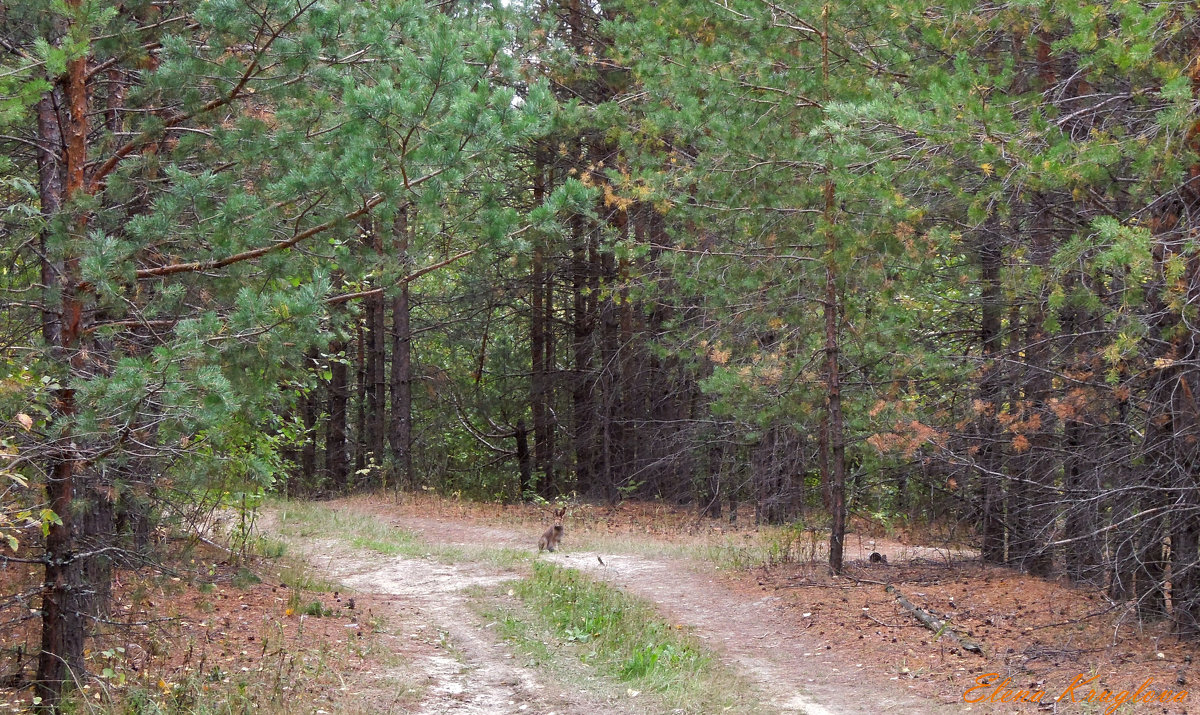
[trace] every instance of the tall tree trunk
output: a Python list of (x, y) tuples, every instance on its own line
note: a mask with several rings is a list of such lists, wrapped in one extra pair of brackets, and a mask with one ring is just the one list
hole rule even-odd
[(103, 476), (107, 469), (98, 470), (93, 466), (77, 473), (77, 495), (75, 507), (79, 511), (77, 520), (79, 536), (76, 547), (88, 556), (80, 556), (83, 585), (80, 602), (87, 619), (101, 619), (110, 616), (111, 587), (113, 571), (112, 547), (116, 539), (115, 527), (116, 519), (114, 499), (115, 491)]
[[(74, 496), (73, 481), (74, 462), (68, 453), (56, 457), (47, 485), (47, 495), (50, 507), (59, 517), (59, 521), (50, 525), (45, 541), (46, 562), (41, 604), (43, 629), (36, 681), (36, 691), (45, 707), (52, 708), (57, 704), (64, 689), (73, 682), (81, 681), (85, 672), (83, 650), (86, 628), (83, 604), (81, 600), (83, 585), (81, 561), (75, 558), (74, 519), (71, 513)], [(60, 410), (73, 408), (73, 402), (65, 401), (66, 393), (59, 396)], [(65, 416), (71, 413), (60, 411), (60, 415)]]
[[(599, 396), (598, 412), (599, 430), (597, 447), (600, 452), (598, 482), (600, 495), (608, 502), (615, 503), (617, 494), (616, 488), (617, 472), (623, 445), (621, 438), (622, 434), (618, 419), (620, 372), (620, 354), (624, 347), (618, 341), (618, 308), (615, 291), (606, 290), (599, 308), (599, 318), (601, 326), (600, 353), (600, 371), (597, 389)], [(615, 279), (615, 258), (609, 250), (598, 253), (599, 265), (604, 281), (611, 287)]]
[[(56, 208), (74, 213), (67, 221), (68, 234), (61, 260), (49, 258), (41, 273), (54, 279), (47, 286), (48, 315), (43, 318), (43, 331), (54, 339), (50, 342), (52, 356), (67, 372), (60, 380), (65, 387), (55, 390), (54, 422), (60, 425), (46, 485), (47, 502), (59, 520), (50, 524), (45, 540), (45, 564), (42, 594), (42, 640), (35, 686), (44, 708), (56, 708), (65, 686), (84, 677), (83, 646), (86, 632), (83, 572), (84, 560), (78, 552), (79, 525), (72, 514), (81, 460), (71, 426), (77, 412), (75, 392), (71, 385), (86, 374), (85, 346), (82, 341), (85, 319), (79, 250), (86, 238), (87, 216), (81, 208), (71, 205), (84, 194), (89, 109), (86, 82), (86, 56), (69, 61), (66, 75), (39, 105), (39, 127), (50, 134), (42, 140), (62, 139), (60, 144), (48, 144), (39, 155), (41, 168), (57, 175), (40, 177), (44, 211)], [(63, 153), (56, 160), (48, 155), (52, 146)], [(82, 0), (68, 0), (68, 5), (77, 10)], [(65, 126), (52, 126), (65, 117)], [(66, 106), (56, 106), (59, 96)]]
[[(1200, 399), (1193, 374), (1189, 371), (1178, 375), (1177, 389), (1171, 392), (1172, 421), (1175, 427), (1172, 442), (1176, 476), (1172, 481), (1179, 495), (1177, 507), (1172, 515), (1171, 568), (1173, 615), (1175, 630), (1180, 636), (1192, 638), (1200, 635), (1200, 493), (1195, 476), (1200, 466)], [(1178, 320), (1187, 332), (1177, 331), (1172, 343), (1172, 352), (1182, 358), (1181, 363), (1194, 365), (1200, 351), (1200, 336), (1193, 323), (1181, 315)], [(1200, 205), (1200, 190), (1196, 187), (1200, 174), (1200, 162), (1194, 162), (1188, 169), (1189, 180), (1184, 190), (1180, 192), (1188, 224), (1195, 227)], [(1187, 306), (1195, 306), (1200, 300), (1200, 257), (1192, 249), (1187, 256)], [(1200, 148), (1200, 120), (1189, 127), (1186, 144), (1193, 153)], [(1189, 73), (1193, 98), (1200, 97), (1200, 68), (1193, 67)], [(1200, 50), (1200, 43), (1192, 42), (1192, 54)]]
[(348, 390), (348, 367), (345, 361), (344, 351), (346, 347), (344, 342), (339, 341), (331, 344), (329, 349), (331, 357), (329, 361), (330, 377), (328, 387), (329, 418), (326, 433), (325, 455), (326, 459), (326, 470), (330, 488), (336, 491), (345, 489), (348, 484), (349, 470), (347, 455), (347, 412)]
[[(1140, 521), (1136, 544), (1135, 595), (1139, 619), (1145, 622), (1159, 621), (1167, 617), (1165, 582), (1167, 561), (1165, 542), (1167, 535), (1167, 521), (1163, 516), (1167, 507), (1166, 498), (1156, 491), (1146, 501), (1146, 506), (1154, 511), (1154, 515)], [(1148, 474), (1144, 483), (1153, 483)]]
[(1065, 569), (1069, 577), (1076, 582), (1092, 581), (1099, 582), (1102, 572), (1102, 545), (1100, 539), (1099, 499), (1102, 493), (1101, 468), (1095, 457), (1102, 447), (1089, 433), (1094, 428), (1083, 420), (1070, 419), (1064, 421), (1065, 452), (1068, 456), (1064, 468), (1064, 481), (1063, 498), (1068, 510), (1065, 521), (1065, 535), (1072, 540), (1065, 552)]
[[(837, 288), (837, 267), (836, 260), (837, 242), (835, 230), (835, 185), (833, 179), (827, 176), (824, 186), (825, 278), (825, 298), (823, 307), (825, 328), (825, 360), (829, 453), (829, 462), (823, 478), (829, 485), (829, 497), (831, 516), (831, 528), (829, 561), (833, 573), (841, 573), (843, 568), (845, 528), (845, 454), (839, 368), (839, 317), (840, 307)], [(829, 6), (823, 7), (823, 28), (821, 33), (823, 82), (827, 100), (829, 80)]]
[(998, 233), (986, 232), (981, 236), (978, 250), (982, 283), (981, 298), (982, 316), (980, 329), (983, 352), (983, 362), (979, 393), (981, 409), (978, 419), (979, 450), (977, 455), (981, 520), (981, 555), (984, 560), (993, 563), (1003, 563), (1005, 556), (1001, 449), (999, 442), (999, 429), (996, 418), (1002, 402), (1001, 388), (1003, 379), (1000, 363), (1002, 300), (1000, 278), (1002, 259)]
[(1185, 639), (1200, 636), (1200, 544), (1200, 500), (1195, 483), (1181, 485), (1181, 503), (1177, 515), (1173, 517), (1171, 543), (1171, 590), (1174, 628), (1177, 634)]
[[(554, 366), (553, 355), (553, 280), (546, 266), (545, 245), (541, 239), (534, 244), (531, 272), (530, 333), (531, 367), (530, 384), (530, 403), (534, 437), (533, 459), (537, 482), (531, 477), (527, 479), (524, 489), (546, 496), (550, 494), (554, 479), (553, 451), (552, 398), (551, 374)], [(533, 197), (535, 205), (541, 205), (546, 195), (546, 167), (543, 155), (539, 150), (535, 156), (533, 175)]]
[[(846, 509), (845, 447), (843, 433), (843, 419), (840, 390), (839, 355), (839, 304), (837, 286), (836, 255), (836, 236), (831, 224), (826, 229), (826, 280), (824, 305), (825, 339), (826, 406), (829, 449), (828, 471), (823, 476), (829, 487), (829, 504), (831, 515), (831, 528), (829, 564), (834, 573), (841, 573), (843, 569)], [(834, 183), (828, 179), (825, 186), (826, 221), (832, 222), (834, 207)]]
[[(65, 144), (62, 131), (67, 122), (65, 100), (62, 88), (57, 85), (41, 97), (36, 109), (39, 140), (37, 159), (39, 175), (39, 197), (42, 215), (48, 227), (53, 218), (61, 213), (65, 196)], [(64, 267), (61, 257), (52, 256), (48, 249), (49, 228), (44, 228), (41, 233), (39, 252), (43, 259), (40, 264), (42, 285), (48, 290), (57, 287), (62, 279)], [(47, 346), (56, 346), (59, 342), (62, 315), (57, 310), (44, 310), (42, 317), (42, 333)]]
[[(1058, 461), (1053, 457), (1057, 419), (1049, 404), (1053, 388), (1050, 376), (1054, 367), (1051, 363), (1050, 340), (1045, 328), (1048, 293), (1044, 285), (1037, 287), (1027, 310), (1024, 353), (1025, 371), (1024, 380), (1026, 421), (1034, 420), (1038, 426), (1029, 428), (1026, 437), (1030, 448), (1020, 461), (1025, 465), (1023, 486), (1015, 492), (1017, 496), (1009, 515), (1013, 525), (1010, 554), (1018, 567), (1036, 576), (1050, 576), (1054, 556), (1048, 545), (1055, 530), (1055, 509), (1061, 498), (1057, 486)], [(1033, 202), (1034, 219), (1031, 234), (1031, 258), (1043, 277), (1047, 275), (1054, 248), (1051, 231), (1052, 217), (1048, 196), (1038, 193)]]
[[(1025, 344), (1022, 351), (1024, 357), (1023, 400), (1018, 403), (1023, 409), (1022, 422), (1035, 424), (1016, 436), (1026, 439), (1026, 452), (1014, 461), (1023, 465), (1021, 481), (1013, 485), (1009, 499), (1010, 540), (1009, 557), (1016, 565), (1034, 575), (1045, 576), (1050, 575), (1053, 554), (1047, 544), (1055, 530), (1054, 510), (1060, 498), (1056, 487), (1058, 464), (1053, 457), (1056, 417), (1048, 402), (1052, 394), (1050, 341), (1046, 331), (1046, 313), (1048, 297), (1045, 280), (1055, 247), (1053, 237), (1055, 219), (1050, 194), (1037, 191), (1030, 204), (1030, 247), (1031, 259), (1044, 283), (1034, 287), (1026, 312), (1024, 324)], [(1052, 52), (1053, 37), (1043, 29), (1034, 35), (1038, 88), (1048, 92), (1057, 85), (1058, 63)]]
[[(382, 465), (384, 457), (384, 446), (386, 438), (386, 418), (388, 403), (388, 385), (386, 377), (386, 359), (387, 338), (385, 296), (381, 293), (366, 298), (367, 334), (367, 408), (366, 449), (375, 465)], [(384, 257), (382, 234), (373, 218), (367, 221), (369, 229), (366, 235), (371, 250), (381, 270)]]
[(1135, 513), (1134, 552), (1134, 592), (1139, 618), (1147, 623), (1167, 618), (1166, 587), (1170, 510), (1180, 514), (1172, 488), (1178, 486), (1179, 475), (1175, 471), (1177, 465), (1172, 443), (1175, 426), (1172, 419), (1171, 393), (1177, 388), (1174, 371), (1161, 371), (1155, 378), (1147, 403), (1150, 407), (1142, 450), (1147, 457), (1146, 464), (1139, 470), (1137, 484), (1141, 493)]
[(354, 478), (351, 486), (357, 487), (366, 464), (367, 438), (367, 412), (366, 330), (360, 319), (356, 324), (354, 345), (355, 349), (355, 416), (353, 437), (348, 443), (353, 450)]
[(1117, 418), (1109, 429), (1110, 438), (1118, 447), (1115, 461), (1116, 469), (1109, 482), (1117, 489), (1112, 505), (1111, 521), (1117, 527), (1110, 531), (1108, 549), (1110, 553), (1109, 596), (1115, 601), (1121, 602), (1134, 598), (1136, 559), (1135, 536), (1136, 531), (1131, 519), (1136, 510), (1135, 471), (1130, 459), (1132, 453), (1129, 420), (1130, 405), (1128, 395), (1119, 395), (1117, 402)]
[(533, 464), (529, 448), (527, 424), (523, 418), (519, 418), (516, 423), (514, 433), (520, 478), (513, 500), (518, 502), (522, 496), (522, 490), (533, 481)]
[[(410, 283), (404, 279), (398, 288), (392, 302), (392, 350), (390, 443), (392, 459), (397, 476), (398, 483), (409, 489), (415, 488), (412, 460), (412, 399), (410, 299)], [(407, 209), (402, 209), (396, 216), (393, 230), (396, 259), (406, 274), (412, 268), (409, 256), (409, 231)]]
[[(312, 487), (316, 482), (316, 465), (317, 461), (316, 442), (316, 402), (317, 396), (315, 390), (302, 395), (300, 403), (301, 417), (305, 436), (301, 447), (300, 458), (301, 486), (306, 490)], [(315, 352), (310, 352), (307, 356), (306, 362), (311, 366), (316, 360)], [(289, 482), (289, 495), (293, 492)]]
[(353, 438), (348, 440), (349, 449), (353, 451), (354, 472), (349, 486), (358, 487), (362, 472), (367, 466), (367, 352), (366, 331), (363, 320), (355, 320), (354, 325), (354, 431)]
[(381, 401), (378, 390), (381, 380), (379, 376), (384, 370), (384, 358), (379, 355), (379, 351), (386, 346), (386, 338), (380, 324), (386, 319), (382, 303), (382, 296), (368, 296), (364, 301), (364, 329), (362, 334), (364, 341), (364, 374), (362, 399), (365, 406), (365, 421), (362, 434), (358, 435), (362, 445), (361, 450), (364, 454), (364, 462), (378, 464), (382, 457), (382, 451), (377, 449), (380, 441), (384, 436), (378, 418), (386, 408), (386, 401)]
[[(636, 471), (640, 448), (639, 431), (634, 424), (636, 414), (633, 410), (637, 398), (639, 373), (638, 368), (642, 344), (635, 346), (633, 338), (634, 324), (634, 311), (631, 303), (629, 289), (630, 277), (630, 266), (627, 258), (622, 257), (618, 262), (619, 298), (619, 380), (616, 387), (618, 406), (615, 414), (616, 426), (616, 439), (621, 449), (618, 463), (619, 473), (614, 476), (614, 483), (625, 486)], [(619, 498), (619, 489), (614, 498)]]
[(536, 445), (541, 444), (540, 457), (543, 476), (539, 483), (539, 492), (545, 499), (553, 496), (558, 487), (557, 482), (558, 462), (556, 448), (558, 423), (553, 410), (556, 390), (557, 366), (556, 337), (554, 329), (554, 277), (552, 272), (545, 272), (543, 308), (544, 312), (542, 323), (544, 327), (544, 356), (543, 360), (544, 378), (543, 382), (545, 402), (547, 408), (543, 413), (543, 427), (540, 440), (535, 439), (535, 453), (539, 452)]
[[(534, 249), (532, 265), (531, 290), (530, 339), (531, 363), (530, 388), (530, 406), (534, 429), (534, 461), (538, 469), (542, 471), (542, 481), (546, 482), (547, 476), (544, 470), (546, 462), (545, 448), (547, 407), (546, 403), (545, 334), (545, 317), (543, 304), (544, 258), (540, 242)], [(524, 488), (534, 492), (537, 488), (531, 476)]]
[(589, 259), (590, 232), (584, 224), (584, 217), (577, 215), (573, 219), (572, 276), (574, 372), (572, 390), (574, 423), (575, 487), (582, 494), (590, 495), (594, 494), (597, 462), (595, 448), (596, 421), (595, 376), (592, 365), (594, 321), (593, 300), (596, 294), (591, 282), (592, 265)]

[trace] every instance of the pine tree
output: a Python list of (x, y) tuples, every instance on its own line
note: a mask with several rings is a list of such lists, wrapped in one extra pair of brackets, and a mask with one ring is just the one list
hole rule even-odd
[[(147, 517), (148, 504), (162, 498), (195, 506), (216, 494), (260, 492), (282, 477), (285, 426), (279, 418), (285, 385), (307, 382), (310, 350), (326, 351), (345, 335), (327, 316), (348, 297), (334, 295), (333, 274), (373, 302), (377, 342), (384, 285), (397, 286), (450, 261), (430, 251), (421, 269), (385, 261), (376, 244), (363, 251), (361, 226), (387, 225), (408, 207), (441, 208), (481, 161), (536, 132), (549, 108), (547, 92), (532, 86), (521, 103), (503, 81), (489, 86), (487, 78), (512, 76), (503, 13), (454, 18), (415, 2), (171, 6), (172, 17), (158, 3), (67, 3), (46, 14), (43, 4), (9, 4), (6, 47), (18, 57), (19, 97), (41, 93), (32, 115), (16, 117), (14, 130), (39, 149), (19, 171), (39, 176), (40, 236), (43, 343), (34, 369), (49, 389), (24, 395), (48, 416), (21, 444), (31, 481), (44, 486), (50, 506), (42, 600), (43, 644), (37, 679), (43, 706), (55, 707), (66, 685), (86, 678), (82, 647), (94, 617), (102, 613), (112, 566), (137, 561), (115, 532)], [(493, 211), (479, 223), (502, 239), (513, 217)], [(376, 347), (371, 386), (375, 406), (381, 407), (382, 367)], [(383, 430), (376, 423), (372, 445), (378, 452)]]

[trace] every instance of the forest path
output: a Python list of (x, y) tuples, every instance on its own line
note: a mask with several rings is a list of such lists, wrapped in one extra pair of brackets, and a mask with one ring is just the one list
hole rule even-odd
[[(579, 570), (654, 603), (664, 618), (688, 628), (724, 662), (758, 689), (769, 712), (844, 715), (902, 713), (990, 712), (987, 706), (945, 703), (914, 692), (904, 683), (880, 673), (879, 663), (848, 662), (831, 643), (785, 612), (778, 596), (759, 597), (734, 590), (709, 569), (684, 559), (651, 557), (628, 553), (599, 553), (571, 549), (569, 524), (562, 550), (540, 557)], [(418, 712), (493, 713), (521, 712), (562, 713), (656, 712), (630, 699), (602, 697), (553, 682), (550, 676), (523, 666), (471, 608), (466, 590), (520, 577), (523, 565), (512, 571), (459, 560), (449, 565), (427, 558), (387, 555), (351, 547), (336, 539), (312, 539), (298, 543), (289, 539), (314, 568), (362, 593), (386, 595), (406, 614), (403, 628), (414, 629), (423, 620), (440, 634), (458, 658), (448, 658), (445, 652), (425, 652), (411, 660), (430, 684)], [(431, 547), (535, 548), (536, 534), (457, 519), (396, 514), (384, 504), (349, 498), (322, 504), (327, 507), (413, 532)]]
[[(519, 665), (510, 649), (497, 638), (469, 604), (468, 588), (493, 586), (516, 576), (472, 563), (443, 564), (431, 559), (389, 556), (350, 545), (340, 538), (316, 538), (284, 536), (290, 552), (300, 555), (319, 574), (353, 590), (356, 594), (371, 596), (382, 619), (380, 641), (395, 657), (354, 678), (359, 700), (373, 703), (370, 713), (470, 714), (513, 713), (634, 713), (620, 703), (594, 697), (582, 691), (564, 689), (535, 670)], [(260, 527), (274, 534), (275, 514), (268, 512)], [(416, 708), (411, 705), (414, 693), (420, 702)]]

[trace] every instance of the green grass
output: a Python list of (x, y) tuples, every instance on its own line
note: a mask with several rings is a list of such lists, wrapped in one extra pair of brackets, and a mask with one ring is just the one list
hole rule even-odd
[(411, 532), (388, 525), (379, 520), (366, 516), (343, 513), (319, 504), (304, 502), (279, 502), (275, 506), (278, 516), (278, 530), (284, 536), (306, 538), (337, 538), (357, 548), (370, 550), (386, 555), (424, 556), (428, 552), (415, 535)]
[(257, 584), (262, 583), (262, 579), (252, 571), (245, 567), (239, 567), (236, 573), (233, 577), (232, 582), (234, 586), (240, 589), (246, 589)]
[(512, 569), (519, 565), (533, 562), (536, 558), (536, 552), (533, 548), (525, 549), (506, 547), (473, 547), (466, 551), (465, 555), (477, 561), (481, 561), (502, 569)]
[(355, 548), (372, 551), (387, 556), (401, 556), (411, 558), (433, 558), (443, 563), (481, 562), (505, 569), (533, 560), (535, 554), (533, 549), (526, 550), (502, 547), (453, 545), (431, 545), (423, 541), (413, 532), (393, 526), (375, 518), (338, 511), (319, 504), (307, 502), (276, 502), (273, 507), (278, 515), (278, 529), (283, 536), (306, 538), (336, 538)]
[(821, 561), (825, 559), (827, 534), (792, 526), (762, 526), (758, 531), (734, 533), (674, 541), (635, 534), (611, 534), (570, 532), (564, 546), (565, 551), (593, 551), (603, 554), (630, 554), (652, 559), (675, 559), (691, 563), (696, 569), (715, 568), (719, 570), (746, 570), (783, 564), (807, 563), (814, 560)]
[[(823, 558), (824, 535), (800, 525), (787, 526), (765, 526), (754, 532), (731, 533), (707, 538), (673, 541), (646, 537), (639, 534), (610, 534), (585, 530), (575, 531), (568, 526), (565, 549), (631, 554), (654, 558), (675, 558), (707, 563), (722, 569), (746, 569)], [(372, 517), (335, 510), (319, 503), (279, 500), (269, 504), (279, 517), (277, 528), (284, 537), (336, 538), (354, 547), (386, 555), (414, 558), (432, 558), (447, 564), (470, 562), (485, 563), (504, 570), (536, 560), (536, 539), (531, 532), (529, 549), (480, 545), (429, 545), (413, 533)]]
[[(256, 534), (249, 541), (250, 551), (258, 557), (274, 561), (277, 569), (279, 581), (293, 589), (318, 592), (330, 592), (340, 589), (337, 584), (329, 580), (318, 577), (302, 559), (288, 554), (286, 543), (280, 539)], [(245, 588), (260, 582), (259, 576), (244, 567), (240, 567), (233, 580), (235, 587)], [(200, 583), (201, 593), (209, 593), (216, 588), (213, 583)]]
[(286, 544), (282, 541), (269, 537), (256, 534), (249, 539), (248, 544), (250, 551), (255, 554), (264, 558), (273, 559), (277, 559), (283, 557), (286, 552)]
[(658, 701), (665, 711), (710, 713), (726, 711), (744, 713), (759, 711), (749, 686), (707, 653), (695, 638), (660, 619), (650, 604), (576, 571), (538, 562), (528, 577), (506, 585), (523, 603), (524, 609), (498, 607), (484, 613), (498, 623), (501, 635), (516, 644), (534, 664), (554, 670), (556, 677), (586, 681), (555, 662), (565, 656), (585, 665), (585, 672), (607, 684), (606, 690)]
[(279, 581), (293, 590), (313, 592), (331, 592), (345, 589), (335, 582), (316, 575), (307, 564), (290, 561), (281, 565), (279, 573)]

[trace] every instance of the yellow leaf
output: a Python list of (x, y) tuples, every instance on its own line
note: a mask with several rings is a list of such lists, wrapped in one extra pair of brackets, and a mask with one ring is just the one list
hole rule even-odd
[(31, 431), (33, 426), (33, 421), (31, 417), (24, 413), (18, 413), (16, 417), (18, 421), (26, 431)]

